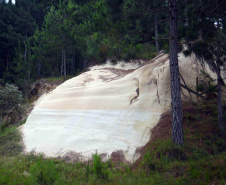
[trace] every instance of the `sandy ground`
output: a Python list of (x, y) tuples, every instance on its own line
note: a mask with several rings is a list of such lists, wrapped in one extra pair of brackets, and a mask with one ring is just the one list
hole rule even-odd
[[(117, 151), (121, 151), (127, 161), (132, 162), (136, 160), (139, 156), (135, 152), (137, 148), (144, 146), (150, 139), (150, 131), (158, 122), (162, 113), (169, 109), (171, 103), (169, 61), (167, 55), (161, 54), (160, 56), (146, 64), (120, 64), (113, 66), (108, 63), (102, 66), (95, 66), (89, 71), (67, 81), (40, 99), (31, 113), (22, 129), (24, 145), (26, 146), (26, 152), (35, 151), (52, 157), (63, 156), (69, 152), (73, 152), (84, 160), (91, 158), (92, 154), (97, 153), (102, 154), (106, 159)], [(182, 54), (179, 54), (179, 60), (180, 72), (189, 87), (194, 87), (198, 75), (201, 68), (194, 56), (185, 58)], [(187, 91), (183, 89), (182, 94), (182, 98), (189, 98)]]

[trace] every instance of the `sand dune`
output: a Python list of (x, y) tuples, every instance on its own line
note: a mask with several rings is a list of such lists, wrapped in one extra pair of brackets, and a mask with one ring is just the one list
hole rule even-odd
[[(115, 67), (110, 65), (96, 66), (89, 71), (67, 81), (41, 99), (29, 116), (26, 123), (22, 129), (24, 137), (24, 142), (27, 152), (34, 150), (45, 154), (48, 156), (62, 156), (71, 151), (83, 157), (84, 161), (97, 151), (100, 154), (107, 154), (104, 156), (110, 156), (112, 152), (121, 150), (124, 153), (126, 160), (131, 162), (139, 156), (135, 154), (136, 149), (145, 145), (150, 138), (150, 130), (157, 124), (162, 113), (169, 109), (171, 104), (170, 93), (170, 84), (169, 61), (167, 55), (162, 55), (142, 66), (137, 64), (132, 64), (132, 66), (120, 64)], [(180, 72), (185, 80), (188, 86), (194, 87), (196, 78), (201, 68), (193, 56), (185, 59), (181, 53), (179, 59)], [(189, 97), (187, 91), (183, 90), (182, 94), (183, 98)]]

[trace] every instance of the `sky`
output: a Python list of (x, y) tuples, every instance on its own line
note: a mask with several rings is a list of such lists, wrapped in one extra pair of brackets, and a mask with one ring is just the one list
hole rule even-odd
[[(15, 0), (11, 0), (13, 1), (11, 2), (15, 4)], [(7, 3), (9, 0), (6, 0)]]

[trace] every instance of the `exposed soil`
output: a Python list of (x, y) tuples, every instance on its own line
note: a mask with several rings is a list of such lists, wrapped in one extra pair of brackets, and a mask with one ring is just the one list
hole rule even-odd
[(105, 82), (110, 82), (114, 80), (116, 80), (122, 78), (128, 74), (131, 73), (137, 69), (132, 69), (126, 70), (111, 68), (103, 68), (103, 70), (107, 70), (111, 72), (113, 72), (111, 73), (118, 75), (115, 77), (110, 77), (101, 75), (99, 76), (100, 78), (101, 79)]
[(121, 162), (126, 163), (126, 160), (124, 155), (122, 151), (120, 150), (118, 151), (116, 151), (111, 154), (111, 159), (113, 163), (116, 163)]
[(31, 89), (29, 93), (29, 102), (32, 103), (35, 101), (45, 93), (47, 93), (53, 90), (58, 86), (64, 82), (65, 81), (64, 79), (60, 80), (58, 80), (51, 82), (47, 80), (43, 79), (42, 80), (38, 80), (37, 82), (33, 84)]
[[(204, 146), (204, 139), (208, 139), (209, 137), (220, 133), (218, 125), (216, 125), (217, 121), (212, 119), (215, 115), (217, 118), (216, 111), (217, 100), (215, 99), (211, 101), (204, 100), (206, 101), (190, 102), (183, 102), (182, 109), (183, 107), (183, 128), (185, 135), (186, 133), (186, 138), (185, 142), (195, 142), (197, 147), (201, 147)], [(147, 148), (153, 148), (153, 143), (157, 141), (166, 140), (171, 138), (172, 130), (172, 119), (171, 110), (166, 111), (168, 112), (163, 113), (160, 119), (158, 124), (151, 130), (151, 137), (148, 143), (144, 147), (136, 149), (136, 152), (140, 154), (140, 158), (133, 164), (132, 164), (131, 168), (134, 169), (139, 165), (140, 165), (142, 160), (143, 160), (143, 156), (146, 152)], [(210, 151), (213, 149), (207, 149), (210, 153), (215, 151)], [(224, 122), (225, 127), (226, 129), (226, 122)], [(200, 116), (202, 117), (201, 122), (200, 120)], [(212, 139), (214, 138), (209, 138)]]

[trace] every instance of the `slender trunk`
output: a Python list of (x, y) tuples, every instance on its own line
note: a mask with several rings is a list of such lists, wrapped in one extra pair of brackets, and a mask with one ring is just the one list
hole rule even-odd
[(71, 68), (71, 75), (73, 75), (74, 71), (73, 72), (74, 68), (73, 70), (74, 66), (73, 67), (74, 60), (73, 55), (72, 55)]
[(156, 52), (159, 52), (159, 47), (158, 34), (158, 27), (157, 20), (158, 22), (157, 17), (157, 13), (155, 13), (155, 37), (156, 41), (155, 39), (156, 47)]
[(221, 130), (222, 131), (224, 131), (223, 114), (222, 111), (222, 97), (221, 82), (220, 67), (219, 63), (217, 61), (217, 81), (218, 97), (218, 105), (217, 103), (218, 111), (218, 123)]
[[(199, 39), (201, 39), (202, 41), (203, 35), (202, 29), (203, 31), (202, 27), (203, 27), (202, 23), (202, 19), (199, 14), (197, 18), (198, 18), (198, 33)], [(201, 6), (202, 4), (202, 0), (199, 0), (200, 4)]]
[(183, 145), (184, 138), (183, 135), (183, 129), (182, 110), (181, 99), (180, 82), (179, 69), (178, 62), (178, 58), (177, 37), (177, 15), (176, 0), (171, 0), (169, 4), (170, 10), (170, 61), (170, 65), (171, 85), (171, 89), (172, 109), (172, 141), (177, 145)]
[(218, 33), (217, 48), (217, 62), (216, 60), (217, 68), (217, 81), (218, 97), (218, 105), (217, 103), (218, 111), (218, 123), (221, 130), (222, 131), (224, 132), (223, 114), (222, 111), (222, 92), (221, 88), (222, 82), (221, 82), (220, 65), (220, 42), (219, 44), (220, 40), (220, 27), (219, 18), (217, 22), (218, 29)]
[(7, 49), (6, 62), (7, 60), (7, 68), (8, 70), (9, 62), (9, 56), (8, 58), (9, 49)]
[(53, 77), (53, 68), (52, 70), (53, 67), (51, 65), (50, 72), (51, 77)]
[(64, 50), (64, 77), (66, 80), (66, 52), (64, 47), (63, 52)]
[[(199, 85), (199, 81), (197, 76), (196, 78), (196, 90), (197, 94), (199, 93), (198, 87)], [(197, 95), (197, 99), (198, 99), (198, 95)]]
[(2, 111), (1, 109), (0, 121), (0, 128), (1, 128), (2, 116)]
[(37, 76), (37, 78), (40, 78), (41, 70), (41, 63), (39, 61), (38, 63)]
[(63, 48), (62, 50), (62, 57), (61, 70), (61, 78), (63, 74), (63, 65), (64, 61), (63, 52)]
[(185, 15), (185, 21), (184, 26), (187, 27), (189, 26), (189, 21), (188, 16), (187, 9), (186, 7), (184, 11)]
[(26, 19), (27, 28), (26, 31), (26, 43), (24, 47), (25, 47), (24, 60), (26, 65), (27, 57), (27, 48), (26, 47), (27, 41), (28, 35), (27, 37), (28, 25), (28, 20)]
[(25, 65), (26, 63), (27, 57), (26, 46), (25, 44), (24, 48), (25, 46), (24, 59)]

